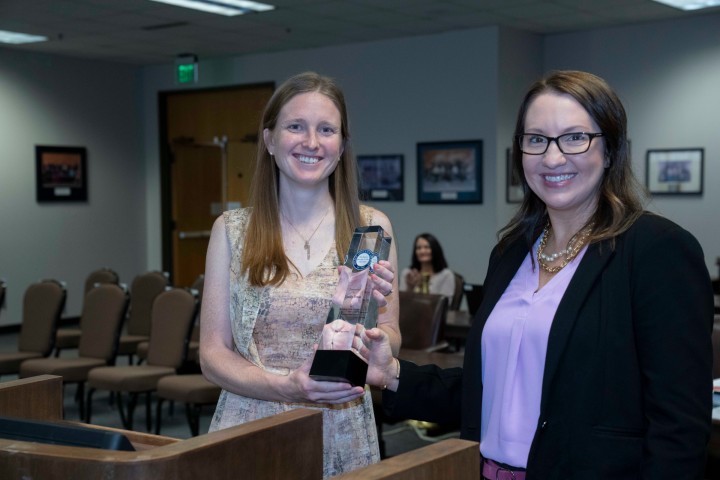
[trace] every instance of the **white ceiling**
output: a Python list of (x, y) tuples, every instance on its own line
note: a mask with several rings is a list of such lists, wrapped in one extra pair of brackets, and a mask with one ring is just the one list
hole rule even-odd
[(168, 63), (181, 53), (195, 53), (201, 58), (208, 58), (316, 47), (438, 33), (494, 25), (505, 26), (541, 34), (565, 32), (611, 26), (632, 24), (720, 12), (720, 8), (691, 12), (685, 12), (646, 0), (295, 0), (265, 0), (277, 6), (275, 11), (231, 17), (226, 17), (144, 0), (0, 0), (0, 29), (49, 36), (49, 42), (3, 47), (25, 51), (42, 52), (142, 65)]

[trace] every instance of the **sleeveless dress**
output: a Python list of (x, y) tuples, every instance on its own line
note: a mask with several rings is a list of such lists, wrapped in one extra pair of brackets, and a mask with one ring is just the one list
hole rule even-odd
[[(338, 281), (336, 248), (334, 243), (317, 268), (304, 277), (292, 272), (279, 287), (253, 287), (248, 284), (246, 276), (240, 274), (240, 264), (245, 233), (251, 210), (244, 208), (223, 213), (231, 249), (230, 286), (230, 316), (235, 347), (239, 354), (258, 367), (276, 374), (287, 375), (313, 354), (313, 344), (317, 343), (331, 305), (331, 299)], [(380, 461), (379, 448), (370, 392), (366, 387), (365, 395), (357, 400), (340, 405), (300, 404), (268, 401), (245, 397), (222, 390), (210, 427), (211, 432), (298, 408), (320, 409), (323, 414), (323, 477), (327, 478)], [(361, 213), (368, 224), (371, 216), (370, 208), (361, 207)]]

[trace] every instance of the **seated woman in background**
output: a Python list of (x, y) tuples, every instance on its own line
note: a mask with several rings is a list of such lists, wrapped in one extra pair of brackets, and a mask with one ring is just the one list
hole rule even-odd
[(453, 272), (449, 269), (441, 246), (435, 236), (429, 233), (421, 233), (415, 239), (413, 252), (410, 267), (403, 270), (400, 277), (400, 290), (405, 291), (413, 291), (423, 293), (442, 294), (452, 299), (455, 289), (455, 277)]

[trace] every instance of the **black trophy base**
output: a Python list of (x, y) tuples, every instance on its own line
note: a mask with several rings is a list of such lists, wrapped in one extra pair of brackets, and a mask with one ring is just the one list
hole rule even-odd
[(368, 364), (356, 354), (349, 350), (316, 350), (314, 358), (309, 375), (313, 380), (324, 381), (347, 382), (354, 386), (365, 386)]

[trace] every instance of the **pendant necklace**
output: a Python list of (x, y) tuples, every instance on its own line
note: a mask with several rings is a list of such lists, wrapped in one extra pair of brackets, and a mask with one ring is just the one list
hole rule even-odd
[(307, 238), (304, 237), (283, 212), (282, 215), (288, 223), (298, 235), (304, 242), (304, 247), (302, 247), (306, 250), (307, 256), (307, 260), (310, 260), (310, 241), (317, 231), (331, 209), (329, 207), (316, 227), (313, 231), (311, 235)]

